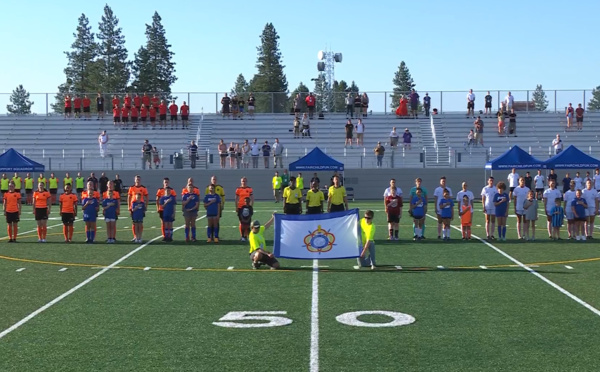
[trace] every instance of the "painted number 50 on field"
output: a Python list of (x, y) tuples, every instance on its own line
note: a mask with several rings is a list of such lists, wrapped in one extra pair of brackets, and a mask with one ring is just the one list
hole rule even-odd
[[(229, 328), (262, 328), (283, 326), (291, 324), (293, 320), (282, 315), (287, 315), (287, 311), (233, 311), (228, 313), (217, 321), (212, 323), (217, 326)], [(387, 327), (397, 327), (412, 324), (416, 319), (410, 315), (398, 312), (373, 310), (371, 311), (364, 311), (348, 312), (335, 317), (338, 322), (349, 326), (374, 328)], [(361, 316), (367, 316), (369, 315), (382, 315), (391, 318), (386, 322), (379, 322), (375, 323), (362, 321), (358, 319)]]

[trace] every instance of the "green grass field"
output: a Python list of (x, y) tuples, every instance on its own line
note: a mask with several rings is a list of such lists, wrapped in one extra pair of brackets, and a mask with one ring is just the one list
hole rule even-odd
[[(221, 221), (221, 244), (205, 244), (205, 219), (199, 219), (199, 243), (185, 244), (183, 229), (176, 230), (174, 243), (163, 243), (158, 239), (143, 245), (130, 243), (131, 231), (128, 218), (118, 220), (117, 244), (105, 245), (104, 223), (99, 223), (98, 244), (84, 244), (83, 222), (76, 222), (74, 240), (81, 243), (63, 244), (61, 220), (50, 219), (47, 244), (38, 244), (32, 214), (23, 213), (18, 244), (8, 244), (5, 230), (0, 238), (0, 371), (59, 370), (63, 371), (120, 370), (160, 371), (181, 370), (243, 371), (387, 371), (407, 370), (464, 371), (478, 370), (569, 371), (599, 370), (600, 364), (600, 290), (600, 253), (597, 242), (548, 241), (544, 220), (539, 221), (536, 242), (516, 241), (515, 218), (509, 218), (508, 241), (488, 244), (476, 239), (465, 243), (455, 229), (449, 242), (437, 240), (436, 221), (427, 219), (426, 240), (413, 243), (411, 221), (406, 213), (401, 220), (401, 241), (388, 241), (382, 202), (352, 202), (352, 207), (376, 210), (378, 270), (354, 270), (355, 260), (318, 261), (319, 269), (313, 269), (313, 261), (281, 260), (283, 270), (251, 270), (247, 246), (239, 241), (236, 215), (228, 210)], [(144, 236), (146, 242), (161, 235), (157, 213), (147, 214)], [(255, 216), (264, 222), (280, 204), (257, 202)], [(482, 212), (475, 212), (474, 235), (485, 236)], [(414, 323), (403, 325), (404, 313), (414, 318)], [(272, 229), (265, 236), (272, 240)], [(184, 223), (180, 216), (175, 226)]]

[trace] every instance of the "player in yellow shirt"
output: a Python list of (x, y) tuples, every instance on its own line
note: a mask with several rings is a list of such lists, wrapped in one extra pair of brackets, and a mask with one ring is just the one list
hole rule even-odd
[(273, 194), (275, 200), (275, 204), (279, 202), (281, 198), (282, 178), (279, 174), (277, 170), (272, 180)]
[(22, 180), (18, 173), (15, 172), (13, 178), (12, 176), (12, 180), (15, 184), (15, 190), (20, 193), (21, 192), (22, 184)]
[(59, 182), (54, 173), (51, 173), (50, 177), (48, 179), (48, 188), (51, 195), (51, 204), (54, 205), (56, 204), (57, 195), (58, 191), (58, 184)]
[(76, 192), (77, 194), (81, 194), (84, 190), (85, 186), (85, 181), (84, 177), (81, 176), (81, 172), (78, 172), (77, 176), (75, 180), (75, 184)]
[(72, 186), (73, 186), (73, 178), (71, 177), (70, 176), (69, 172), (67, 172), (66, 171), (65, 176), (63, 179), (63, 187), (67, 185), (68, 184)]
[(304, 182), (303, 178), (302, 173), (298, 173), (298, 174), (296, 178), (296, 186), (300, 191), (302, 194), (303, 196), (304, 194)]
[(283, 196), (283, 209), (285, 214), (295, 215), (302, 214), (302, 194), (300, 190), (296, 186), (296, 181), (295, 177), (291, 177), (289, 186), (284, 189)]
[(251, 231), (248, 238), (250, 245), (249, 253), (253, 269), (258, 269), (263, 264), (269, 265), (272, 270), (277, 269), (281, 266), (272, 253), (265, 250), (266, 242), (264, 236), (264, 231), (272, 225), (274, 221), (274, 214), (263, 227), (258, 220), (253, 221), (251, 225)]
[[(375, 262), (375, 245), (374, 238), (376, 230), (375, 224), (373, 222), (374, 212), (371, 210), (366, 210), (363, 218), (360, 222), (362, 241), (363, 248), (362, 248), (360, 256), (357, 260), (358, 266), (354, 267), (358, 269), (362, 267), (367, 267), (370, 265), (372, 270), (376, 269)], [(368, 252), (368, 258), (367, 255), (367, 250)]]
[(318, 186), (319, 186), (317, 182), (311, 182), (311, 189), (307, 192), (306, 199), (306, 207), (307, 209), (306, 214), (319, 214), (323, 213), (323, 208), (324, 196), (323, 192), (319, 190)]
[(32, 205), (33, 201), (33, 193), (34, 181), (30, 173), (27, 173), (25, 180), (24, 178), (24, 183), (26, 198), (26, 204), (28, 205)]
[(3, 173), (1, 178), (0, 179), (0, 191), (2, 194), (3, 195), (9, 191), (9, 184), (10, 180), (5, 173)]
[(338, 175), (334, 175), (332, 179), (333, 179), (333, 185), (329, 187), (328, 194), (328, 212), (344, 211), (348, 209), (348, 206), (346, 190), (344, 186), (340, 184), (340, 179)]
[(224, 208), (225, 202), (225, 193), (224, 189), (221, 185), (217, 184), (217, 177), (213, 175), (211, 178), (211, 183), (207, 186), (205, 191), (205, 195), (209, 193), (209, 187), (214, 184), (215, 190), (215, 194), (219, 195), (221, 200), (221, 211), (219, 217), (222, 217), (222, 212)]
[(48, 190), (48, 184), (47, 180), (41, 172), (37, 180), (38, 186), (41, 183), (45, 184), (44, 185), (44, 189), (47, 190)]

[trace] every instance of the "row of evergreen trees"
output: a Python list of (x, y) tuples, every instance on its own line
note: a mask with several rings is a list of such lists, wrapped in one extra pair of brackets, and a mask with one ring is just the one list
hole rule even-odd
[[(71, 50), (66, 52), (68, 66), (64, 69), (65, 83), (59, 85), (55, 103), (51, 106), (57, 112), (62, 112), (64, 107), (64, 97), (68, 95), (101, 92), (122, 94), (129, 91), (153, 93), (157, 92), (167, 98), (171, 98), (171, 85), (176, 82), (174, 55), (168, 42), (160, 15), (155, 11), (151, 24), (146, 24), (146, 44), (141, 46), (134, 56), (134, 61), (129, 61), (124, 37), (117, 18), (107, 4), (98, 26), (98, 33), (94, 34), (85, 14), (80, 15)], [(254, 92), (257, 112), (288, 112), (298, 92), (304, 100), (310, 89), (302, 82), (289, 94), (287, 81), (279, 45), (279, 37), (272, 23), (266, 23), (260, 38), (261, 43), (257, 48), (256, 74), (247, 82), (243, 74), (239, 74), (231, 91), (231, 95), (243, 95), (246, 99), (249, 92)], [(317, 101), (317, 108), (327, 107), (331, 111), (339, 112), (345, 110), (345, 97), (348, 92), (358, 93), (360, 89), (353, 80), (350, 85), (344, 80), (334, 82), (332, 87), (327, 86), (323, 73), (315, 81), (314, 91)], [(401, 96), (407, 94), (416, 86), (404, 61), (402, 61), (394, 75), (390, 107), (395, 110)], [(16, 114), (29, 114), (33, 105), (26, 90), (20, 84), (13, 92), (10, 99), (12, 104), (7, 106), (8, 113)], [(536, 110), (543, 111), (548, 107), (548, 101), (541, 85), (537, 85), (532, 97)], [(600, 85), (593, 90), (591, 99), (587, 106), (587, 110), (600, 110)], [(324, 102), (325, 97), (333, 95), (333, 102)], [(107, 96), (105, 101), (110, 102)]]

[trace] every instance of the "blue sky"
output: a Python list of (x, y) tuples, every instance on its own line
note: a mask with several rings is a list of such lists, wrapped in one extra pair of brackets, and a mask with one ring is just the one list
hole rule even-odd
[[(173, 87), (173, 92), (223, 92), (231, 89), (238, 74), (242, 72), (248, 81), (255, 73), (256, 50), (263, 27), (268, 21), (273, 23), (280, 37), (280, 46), (290, 91), (301, 81), (312, 89), (311, 78), (316, 77), (317, 52), (323, 48), (343, 53), (343, 63), (336, 65), (336, 80), (355, 81), (363, 92), (391, 91), (393, 75), (402, 60), (406, 62), (421, 94), (427, 91), (458, 91), (444, 95), (443, 102), (463, 101), (467, 90), (499, 90), (502, 97), (510, 90), (533, 90), (538, 83), (546, 89), (591, 89), (600, 84), (599, 57), (596, 38), (588, 26), (596, 25), (600, 2), (588, 0), (567, 4), (557, 1), (506, 1), (498, 2), (452, 1), (323, 1), (305, 0), (301, 2), (261, 1), (238, 1), (218, 2), (182, 0), (169, 5), (163, 1), (147, 0), (109, 3), (120, 22), (131, 58), (145, 40), (145, 23), (149, 23), (155, 9), (160, 13), (175, 56), (177, 81)], [(104, 7), (104, 2), (59, 3), (37, 0), (6, 3), (0, 30), (6, 55), (0, 61), (1, 93), (9, 93), (20, 83), (30, 92), (53, 92), (64, 79), (65, 52), (70, 47), (80, 14), (85, 12), (95, 32)], [(207, 105), (206, 111), (214, 110), (214, 95), (192, 95), (192, 106)], [(582, 93), (558, 93), (557, 106), (562, 107), (566, 101), (582, 102)], [(45, 95), (34, 95), (38, 112), (44, 108)], [(383, 94), (372, 93), (371, 97), (383, 109)], [(3, 109), (9, 96), (2, 94), (0, 100)], [(439, 94), (434, 94), (433, 106), (439, 101)]]

